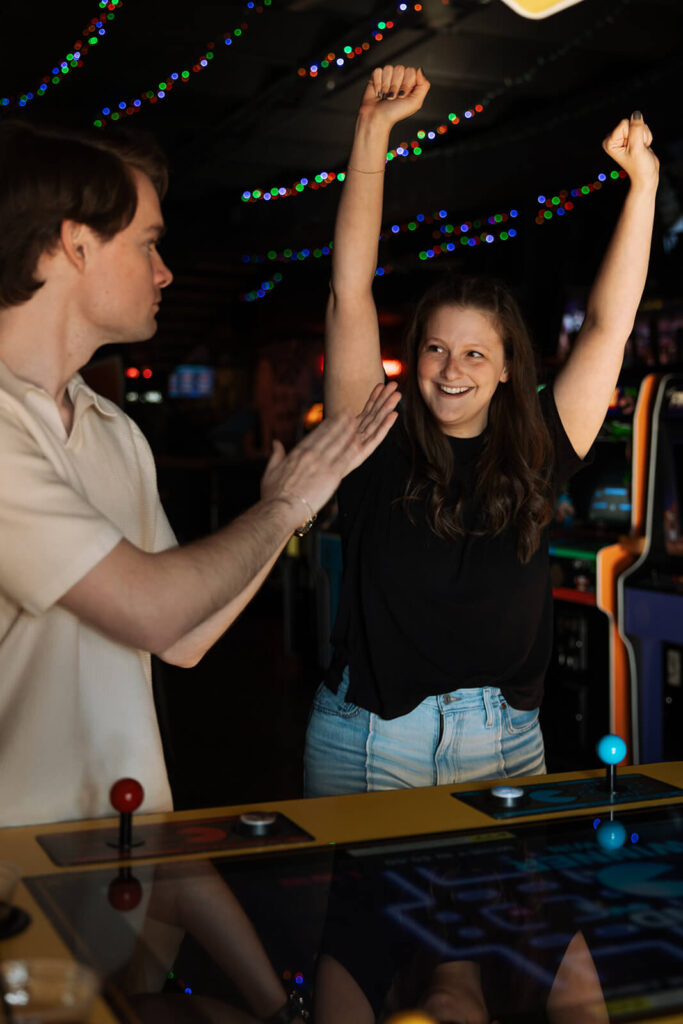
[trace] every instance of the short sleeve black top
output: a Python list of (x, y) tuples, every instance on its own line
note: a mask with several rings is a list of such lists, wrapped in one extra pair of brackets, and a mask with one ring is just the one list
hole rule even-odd
[[(345, 665), (349, 666), (348, 700), (389, 720), (409, 712), (428, 696), (468, 687), (496, 686), (514, 708), (531, 709), (540, 704), (552, 646), (552, 597), (549, 573), (548, 530), (544, 531), (540, 546), (526, 565), (518, 559), (516, 533), (511, 526), (497, 536), (467, 533), (476, 519), (475, 469), (486, 434), (467, 439), (449, 438), (465, 496), (462, 515), (465, 532), (456, 540), (443, 541), (428, 527), (425, 502), (411, 503), (412, 523), (401, 502), (410, 470), (409, 449), (401, 419), (370, 458), (343, 481), (338, 495), (344, 568), (338, 613), (332, 636), (333, 654), (325, 682), (336, 693)], [(558, 487), (584, 464), (573, 449), (560, 420), (550, 387), (539, 395), (554, 451), (553, 484)]]

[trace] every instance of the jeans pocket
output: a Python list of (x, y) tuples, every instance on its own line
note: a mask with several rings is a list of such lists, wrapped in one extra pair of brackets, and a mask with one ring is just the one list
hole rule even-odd
[(524, 710), (513, 708), (506, 700), (505, 705), (502, 709), (504, 727), (507, 732), (517, 734), (524, 733), (531, 730), (537, 725), (539, 717), (539, 708), (535, 708), (530, 710)]
[(344, 699), (346, 688), (343, 681), (336, 695), (327, 687), (325, 683), (321, 683), (316, 692), (313, 702), (314, 710), (323, 714), (335, 716), (344, 719), (350, 719), (356, 717), (361, 711), (360, 707)]

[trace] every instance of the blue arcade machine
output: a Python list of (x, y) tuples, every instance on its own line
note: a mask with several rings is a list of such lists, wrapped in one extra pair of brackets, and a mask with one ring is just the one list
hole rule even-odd
[(634, 764), (683, 759), (683, 374), (667, 374), (661, 378), (653, 405), (644, 549), (639, 559), (621, 575), (618, 584), (619, 629), (628, 649), (631, 669), (632, 751)]

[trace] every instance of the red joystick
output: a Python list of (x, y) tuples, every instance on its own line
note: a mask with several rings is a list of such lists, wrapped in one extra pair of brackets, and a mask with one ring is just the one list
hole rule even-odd
[(144, 789), (138, 781), (132, 778), (121, 778), (113, 785), (110, 791), (110, 801), (115, 810), (120, 813), (120, 820), (118, 846), (119, 852), (125, 854), (129, 852), (132, 846), (142, 845), (142, 841), (132, 842), (132, 813), (139, 808), (144, 798)]
[(110, 882), (108, 890), (108, 901), (113, 908), (120, 912), (129, 912), (138, 906), (142, 897), (142, 886), (138, 879), (133, 876), (130, 868), (121, 868), (118, 875)]
[(144, 798), (144, 790), (141, 784), (136, 780), (132, 778), (121, 778), (111, 787), (110, 794), (110, 801), (115, 810), (120, 813), (131, 813), (137, 810), (141, 804)]

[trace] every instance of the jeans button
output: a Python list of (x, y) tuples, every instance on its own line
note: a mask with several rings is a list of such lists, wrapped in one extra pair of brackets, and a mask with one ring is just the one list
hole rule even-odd
[(502, 701), (500, 706), (502, 707), (500, 708), (507, 708), (507, 703), (504, 701)]

